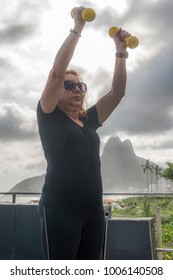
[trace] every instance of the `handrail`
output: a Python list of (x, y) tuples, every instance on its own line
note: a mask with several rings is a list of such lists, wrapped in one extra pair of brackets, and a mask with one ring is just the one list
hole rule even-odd
[(128, 192), (126, 193), (122, 192), (119, 192), (115, 193), (103, 193), (103, 195), (173, 195), (173, 192)]
[[(173, 195), (173, 192), (170, 193), (166, 192), (119, 192), (115, 193), (103, 193), (103, 196), (116, 196), (121, 195), (128, 196), (126, 195), (130, 196), (132, 195), (139, 196), (155, 196), (153, 195), (160, 196), (166, 196)], [(21, 195), (26, 195), (30, 196), (35, 195), (41, 195), (41, 192), (31, 192), (33, 193), (29, 192), (0, 192), (0, 195), (12, 195), (12, 203), (16, 203), (16, 196)]]
[(21, 195), (22, 194), (31, 195), (35, 194), (34, 195), (38, 194), (38, 195), (42, 193), (39, 192), (0, 192), (0, 195), (3, 194), (9, 195), (7, 194), (11, 195), (12, 194), (20, 194)]
[(37, 195), (41, 195), (41, 193), (39, 192), (32, 192), (34, 193), (28, 192), (0, 192), (0, 195), (12, 195), (12, 203), (14, 203), (15, 205), (16, 201), (16, 196), (19, 195), (26, 195), (30, 196)]
[(156, 251), (169, 252), (173, 252), (173, 249), (169, 248), (156, 248)]

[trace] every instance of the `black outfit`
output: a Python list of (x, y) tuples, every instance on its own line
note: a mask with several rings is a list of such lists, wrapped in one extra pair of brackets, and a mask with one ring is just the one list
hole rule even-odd
[(104, 213), (102, 201), (102, 183), (100, 171), (100, 161), (99, 152), (100, 140), (96, 130), (100, 126), (98, 121), (96, 107), (94, 106), (88, 109), (86, 118), (82, 118), (84, 125), (82, 128), (62, 112), (58, 107), (51, 113), (46, 114), (42, 110), (39, 102), (37, 109), (37, 114), (40, 137), (47, 162), (47, 170), (39, 206), (41, 221), (43, 246), (46, 259), (99, 259), (104, 233)]

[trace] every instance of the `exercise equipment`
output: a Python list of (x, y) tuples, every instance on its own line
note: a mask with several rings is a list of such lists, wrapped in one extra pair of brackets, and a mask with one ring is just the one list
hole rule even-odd
[[(82, 17), (84, 21), (89, 22), (93, 21), (95, 19), (96, 15), (95, 11), (91, 8), (85, 8), (82, 13)], [(78, 7), (73, 8), (71, 11), (71, 15), (73, 19), (74, 17), (74, 13), (75, 9), (78, 9)]]
[[(124, 39), (125, 43), (126, 42), (127, 47), (131, 48), (132, 49), (136, 48), (139, 44), (139, 41), (137, 37), (135, 36), (129, 36), (125, 38)], [(119, 28), (115, 26), (111, 27), (108, 32), (108, 33), (111, 38), (118, 32), (120, 28)]]

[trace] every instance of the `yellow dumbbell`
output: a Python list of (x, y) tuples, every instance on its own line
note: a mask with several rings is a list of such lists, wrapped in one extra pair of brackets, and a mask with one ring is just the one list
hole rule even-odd
[[(128, 47), (132, 49), (136, 48), (138, 46), (139, 42), (138, 38), (135, 36), (130, 36), (123, 39), (125, 40), (127, 47)], [(115, 26), (114, 26), (110, 28), (108, 32), (109, 36), (112, 37), (113, 37), (118, 30), (119, 30), (119, 28)]]
[[(89, 22), (93, 21), (95, 19), (96, 15), (95, 11), (91, 8), (85, 8), (82, 13), (82, 17), (84, 21)], [(74, 13), (75, 9), (79, 9), (76, 7), (71, 10), (71, 15), (73, 19), (74, 17)]]

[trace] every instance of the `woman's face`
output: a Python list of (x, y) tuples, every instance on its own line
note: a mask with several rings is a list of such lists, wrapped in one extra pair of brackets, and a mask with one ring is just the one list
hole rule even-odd
[(75, 75), (71, 74), (66, 74), (65, 77), (64, 81), (71, 81), (69, 82), (65, 82), (66, 84), (66, 88), (65, 88), (63, 83), (63, 88), (60, 95), (60, 101), (64, 103), (64, 105), (69, 106), (71, 106), (76, 107), (80, 109), (83, 103), (85, 97), (85, 93), (81, 88), (80, 84), (78, 85), (73, 84), (76, 83), (76, 84), (80, 82), (79, 78)]

